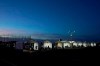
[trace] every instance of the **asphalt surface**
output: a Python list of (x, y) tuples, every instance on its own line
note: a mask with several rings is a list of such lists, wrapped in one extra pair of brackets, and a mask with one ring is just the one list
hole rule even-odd
[(95, 47), (93, 48), (77, 49), (73, 49), (59, 50), (55, 50), (35, 51), (33, 53), (25, 52), (21, 51), (23, 50), (19, 50), (5, 49), (1, 49), (0, 52), (0, 66), (6, 66), (4, 65), (9, 66), (7, 65), (14, 66), (25, 66), (23, 65), (27, 66), (42, 65), (47, 65), (45, 66), (56, 64), (54, 65), (59, 65), (59, 64), (63, 65), (70, 64), (80, 64), (78, 65), (83, 64), (81, 65), (89, 63), (87, 64), (93, 64), (95, 61), (97, 65), (98, 62), (99, 64), (100, 58), (100, 53), (99, 55), (100, 50), (99, 52), (100, 48), (99, 47)]

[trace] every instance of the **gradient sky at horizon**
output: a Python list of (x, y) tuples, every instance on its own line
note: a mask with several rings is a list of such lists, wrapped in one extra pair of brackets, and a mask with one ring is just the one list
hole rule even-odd
[[(68, 32), (70, 31), (74, 31), (75, 29), (75, 36), (78, 38), (84, 37), (85, 38), (89, 37), (94, 37), (94, 39), (100, 39), (99, 37), (100, 35), (100, 29), (99, 31), (100, 25), (100, 1), (98, 0), (0, 0), (0, 34), (12, 33), (13, 34), (19, 34), (23, 33), (30, 34), (39, 34), (43, 35), (44, 34), (48, 35), (52, 34), (54, 36), (55, 34), (62, 35), (69, 35)], [(90, 39), (92, 38), (88, 38)]]

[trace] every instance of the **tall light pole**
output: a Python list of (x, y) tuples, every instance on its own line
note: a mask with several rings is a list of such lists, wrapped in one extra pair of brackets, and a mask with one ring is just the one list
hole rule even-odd
[(71, 39), (68, 39), (72, 41), (73, 34), (77, 31), (73, 30), (75, 31), (70, 32), (72, 31), (68, 31), (69, 37)]
[(75, 33), (75, 29), (72, 33), (71, 31), (70, 38), (71, 36), (71, 40), (73, 40), (73, 34)]

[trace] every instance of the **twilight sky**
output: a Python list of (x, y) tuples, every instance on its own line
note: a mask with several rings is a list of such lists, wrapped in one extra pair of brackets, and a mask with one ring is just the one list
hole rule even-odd
[(100, 1), (98, 0), (0, 0), (0, 35), (5, 34), (20, 34), (29, 35), (33, 35), (34, 38), (41, 38), (39, 37), (46, 38), (57, 38), (61, 37), (64, 38), (68, 36), (69, 35), (68, 33), (70, 30), (70, 32), (75, 30), (75, 33), (72, 35), (76, 38), (83, 39), (91, 39), (91, 37), (93, 37), (92, 40), (99, 40), (100, 34)]

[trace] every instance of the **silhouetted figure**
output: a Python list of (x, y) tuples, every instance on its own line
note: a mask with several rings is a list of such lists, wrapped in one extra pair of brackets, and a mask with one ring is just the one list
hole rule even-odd
[(35, 46), (35, 50), (36, 49), (39, 47)]
[(47, 49), (49, 50), (50, 48), (48, 45)]

